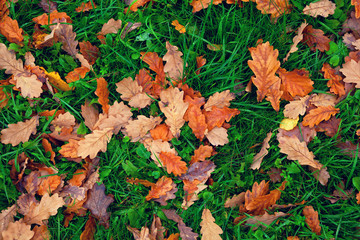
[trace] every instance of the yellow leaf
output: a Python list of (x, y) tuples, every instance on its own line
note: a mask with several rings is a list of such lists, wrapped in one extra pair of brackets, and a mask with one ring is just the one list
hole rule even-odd
[(49, 81), (54, 87), (63, 91), (68, 91), (73, 90), (66, 82), (61, 79), (60, 75), (56, 72), (51, 72), (49, 73), (43, 68), (40, 69), (44, 70), (45, 74), (48, 78)]
[(295, 119), (285, 118), (282, 120), (280, 124), (280, 128), (285, 130), (289, 131), (295, 128), (296, 127), (299, 120), (299, 117), (298, 117)]

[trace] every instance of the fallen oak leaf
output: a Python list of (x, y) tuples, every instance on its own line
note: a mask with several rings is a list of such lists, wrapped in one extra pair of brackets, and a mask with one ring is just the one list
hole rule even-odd
[(85, 136), (85, 139), (79, 141), (78, 144), (79, 144), (78, 149), (77, 155), (80, 157), (85, 158), (88, 156), (92, 159), (96, 157), (99, 151), (105, 152), (107, 148), (107, 143), (109, 143), (111, 139), (113, 133), (113, 129), (111, 128), (106, 128), (102, 130), (94, 130), (93, 133), (89, 134)]
[(285, 107), (283, 112), (285, 117), (293, 119), (297, 119), (299, 116), (299, 115), (303, 116), (304, 115), (309, 104), (309, 102), (310, 96), (308, 95), (304, 97), (303, 97), (298, 100), (294, 100), (287, 104)]
[(289, 51), (286, 56), (283, 60), (283, 62), (287, 61), (291, 53), (293, 53), (297, 51), (298, 49), (297, 45), (302, 41), (303, 37), (303, 32), (305, 28), (308, 25), (305, 20), (305, 22), (301, 24), (297, 31), (297, 35), (293, 38), (293, 42), (292, 46), (291, 46)]
[[(231, 109), (227, 107), (220, 108), (216, 106), (212, 106), (212, 107), (211, 111), (204, 111), (204, 114), (206, 119), (206, 123), (208, 131), (211, 131), (213, 128), (218, 127), (222, 127), (225, 121), (228, 122), (235, 116), (241, 113), (238, 109)], [(189, 124), (190, 126), (190, 122), (189, 120)]]
[(29, 225), (23, 222), (23, 219), (20, 220), (15, 222), (13, 222), (9, 223), (7, 229), (1, 233), (2, 235), (2, 239), (7, 240), (31, 240), (35, 233), (31, 229), (31, 225)]
[(91, 9), (95, 9), (97, 7), (95, 3), (92, 1), (90, 1), (86, 3), (83, 2), (79, 7), (74, 10), (77, 12), (85, 12), (91, 10)]
[(137, 119), (135, 120), (129, 120), (126, 126), (125, 127), (124, 133), (125, 135), (130, 137), (132, 142), (136, 142), (143, 138), (147, 133), (158, 125), (163, 120), (159, 117), (155, 117), (151, 116), (148, 119), (147, 117), (143, 115), (139, 115)]
[(202, 239), (221, 240), (220, 234), (224, 233), (223, 232), (223, 231), (215, 222), (215, 220), (211, 213), (209, 209), (204, 209), (202, 213), (202, 217), (201, 218), (202, 220), (200, 224), (201, 228), (200, 232), (202, 235)]
[(14, 20), (8, 16), (6, 16), (0, 20), (0, 33), (4, 36), (5, 36), (8, 41), (12, 43), (15, 43), (19, 45), (23, 45), (22, 43), (24, 39), (23, 34), (23, 30), (20, 28), (19, 27), (17, 20)]
[(360, 61), (358, 62), (354, 61), (356, 60), (351, 59), (350, 61), (346, 62), (340, 70), (345, 76), (344, 80), (343, 81), (347, 83), (354, 83), (356, 84), (355, 88), (360, 88)]
[(311, 206), (305, 206), (303, 210), (303, 214), (305, 217), (305, 221), (308, 225), (311, 230), (318, 235), (321, 235), (321, 230), (320, 223), (318, 217), (318, 212), (314, 210), (315, 209)]
[(289, 2), (289, 0), (277, 0), (273, 1), (265, 0), (256, 0), (256, 8), (261, 11), (262, 14), (271, 14), (271, 17), (276, 19), (277, 18), (283, 14), (287, 14), (291, 12), (292, 5)]
[(181, 217), (177, 214), (175, 210), (171, 209), (170, 210), (166, 209), (162, 209), (163, 213), (165, 214), (167, 218), (174, 221), (178, 223), (178, 228), (180, 232), (180, 237), (185, 240), (196, 240), (198, 236), (198, 234), (193, 232), (191, 228), (186, 226)]
[(215, 106), (219, 108), (229, 107), (230, 105), (230, 100), (231, 102), (234, 98), (235, 100), (235, 94), (231, 93), (230, 90), (226, 90), (222, 92), (217, 92), (210, 96), (206, 103), (205, 102), (204, 109), (207, 111), (211, 111), (213, 106)]
[(336, 4), (328, 0), (319, 0), (321, 1), (311, 3), (308, 5), (303, 9), (303, 13), (310, 16), (315, 17), (319, 16), (326, 17), (335, 13), (336, 5)]
[(211, 157), (214, 151), (213, 147), (206, 145), (200, 145), (199, 148), (194, 151), (194, 155), (191, 158), (190, 165), (196, 162), (203, 161), (207, 160), (205, 159)]
[(303, 34), (303, 39), (302, 41), (310, 47), (310, 50), (314, 51), (317, 49), (322, 52), (327, 51), (330, 49), (330, 44), (329, 44), (331, 40), (328, 37), (324, 36), (324, 32), (322, 30), (318, 29), (312, 29), (314, 28), (310, 25), (309, 25), (304, 29)]
[(107, 82), (104, 78), (97, 78), (97, 88), (95, 92), (95, 95), (99, 97), (99, 102), (102, 106), (102, 108), (103, 112), (107, 114), (109, 110), (109, 91), (107, 87), (108, 83)]
[(303, 69), (293, 69), (295, 70), (289, 72), (282, 68), (279, 68), (277, 72), (278, 73), (281, 80), (281, 85), (280, 90), (283, 91), (281, 98), (290, 101), (292, 101), (296, 96), (300, 97), (304, 97), (314, 89), (312, 85), (315, 83), (309, 78), (309, 72)]
[(170, 141), (173, 137), (173, 136), (169, 128), (166, 124), (159, 124), (161, 125), (157, 125), (154, 129), (150, 130), (151, 137), (155, 140), (160, 139), (163, 141)]
[(164, 66), (164, 72), (167, 73), (170, 78), (175, 81), (181, 80), (183, 76), (184, 60), (180, 57), (184, 54), (182, 52), (178, 51), (178, 47), (171, 45), (167, 40), (166, 45), (167, 53), (163, 56), (163, 60), (167, 62)]
[(181, 25), (178, 20), (173, 20), (175, 21), (172, 21), (171, 25), (175, 26), (175, 28), (178, 32), (179, 30), (179, 33), (184, 34), (186, 31), (185, 26)]
[(64, 12), (58, 12), (57, 10), (53, 10), (49, 15), (45, 13), (39, 16), (32, 19), (34, 22), (40, 25), (46, 25), (54, 23), (55, 20), (59, 21), (61, 19), (65, 19), (66, 23), (72, 23), (72, 21), (68, 15)]
[(93, 240), (96, 232), (96, 223), (95, 218), (94, 218), (90, 215), (88, 220), (87, 221), (85, 225), (84, 231), (82, 232), (80, 236), (80, 240)]
[[(158, 180), (154, 186), (151, 186), (151, 189), (146, 197), (146, 201), (148, 201), (152, 199), (160, 199), (163, 197), (165, 197), (165, 201), (169, 199), (166, 199), (168, 192), (174, 191), (173, 190), (175, 189), (177, 191), (176, 185), (174, 184), (172, 179), (165, 176), (164, 176)], [(172, 198), (175, 198), (175, 194), (174, 197)]]
[[(10, 223), (14, 222), (14, 217), (16, 216), (18, 209), (17, 205), (15, 204), (6, 209), (2, 210), (0, 214), (0, 222), (2, 223), (0, 226), (0, 231), (1, 233), (5, 231)], [(1, 240), (1, 235), (0, 238)]]
[(226, 208), (238, 207), (239, 206), (245, 202), (245, 192), (243, 192), (239, 194), (232, 197), (233, 198), (228, 198), (225, 203), (224, 206)]
[(6, 144), (12, 144), (12, 146), (17, 146), (21, 142), (26, 143), (29, 139), (31, 134), (35, 134), (36, 132), (36, 127), (39, 123), (39, 119), (38, 116), (35, 116), (30, 119), (23, 122), (19, 122), (15, 124), (10, 124), (9, 123), (8, 128), (1, 130), (1, 143)]
[(275, 212), (275, 213), (271, 215), (266, 212), (263, 215), (259, 216), (252, 216), (247, 219), (246, 222), (247, 225), (255, 225), (252, 229), (253, 231), (257, 230), (260, 225), (264, 230), (265, 230), (269, 224), (270, 225), (273, 222), (280, 217), (283, 217), (288, 215), (287, 213), (281, 212)]
[(259, 169), (260, 169), (260, 166), (264, 157), (268, 154), (268, 150), (266, 149), (270, 148), (269, 142), (272, 136), (272, 132), (270, 131), (267, 135), (263, 141), (262, 146), (260, 152), (255, 155), (252, 163), (250, 167), (250, 168), (254, 170)]
[(176, 154), (165, 152), (160, 152), (159, 157), (161, 161), (166, 168), (168, 173), (172, 173), (176, 176), (179, 176), (187, 172), (187, 168), (186, 163), (187, 162), (181, 161), (181, 157), (174, 155)]
[(50, 0), (41, 0), (39, 4), (38, 4), (46, 13), (50, 13), (56, 10), (57, 10), (57, 3), (54, 2)]
[(193, 7), (193, 11), (192, 11), (193, 13), (203, 10), (201, 9), (206, 9), (211, 3), (215, 5), (221, 4), (223, 0), (192, 0), (189, 4)]
[(324, 63), (322, 68), (321, 71), (324, 72), (324, 78), (329, 79), (327, 83), (327, 85), (330, 89), (330, 93), (331, 92), (339, 96), (340, 97), (344, 95), (345, 95), (345, 85), (343, 81), (341, 80), (343, 79), (341, 75), (336, 73), (336, 70), (332, 68), (331, 68), (330, 64), (326, 63)]
[(315, 125), (319, 125), (320, 122), (329, 120), (330, 118), (338, 113), (340, 109), (339, 108), (335, 108), (332, 106), (320, 106), (316, 108), (309, 111), (310, 112), (306, 115), (305, 116), (303, 120), (303, 125), (305, 126), (314, 127)]
[(216, 146), (220, 145), (221, 146), (226, 144), (229, 142), (228, 138), (227, 129), (226, 129), (223, 127), (215, 127), (210, 131), (205, 134), (206, 137), (212, 145)]

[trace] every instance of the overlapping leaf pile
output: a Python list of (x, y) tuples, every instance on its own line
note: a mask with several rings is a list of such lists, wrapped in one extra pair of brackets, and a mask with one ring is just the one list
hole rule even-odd
[[(51, 238), (46, 221), (64, 206), (64, 226), (67, 227), (74, 216), (85, 216), (89, 209), (91, 213), (80, 239), (93, 239), (96, 223), (109, 228), (110, 213), (106, 210), (115, 199), (111, 194), (105, 195), (105, 184), (99, 185), (99, 152), (107, 152), (107, 146), (113, 137), (127, 137), (132, 142), (140, 142), (151, 153), (150, 158), (159, 168), (163, 168), (168, 174), (153, 182), (143, 179), (126, 179), (129, 184), (141, 184), (150, 189), (145, 199), (167, 207), (169, 200), (183, 195), (181, 208), (185, 210), (199, 199), (198, 194), (212, 184), (211, 174), (217, 166), (210, 158), (216, 154), (215, 148), (229, 143), (227, 131), (231, 126), (228, 122), (241, 111), (230, 107), (230, 102), (236, 98), (229, 90), (215, 93), (207, 99), (186, 84), (185, 71), (187, 64), (176, 46), (166, 41), (167, 53), (161, 58), (156, 52), (141, 52), (141, 60), (149, 66), (140, 70), (136, 76), (126, 78), (116, 83), (117, 101), (110, 102), (107, 80), (102, 77), (96, 78), (97, 86), (95, 93), (99, 106), (86, 99), (81, 108), (82, 123), (73, 114), (62, 109), (53, 109), (42, 112), (33, 112), (29, 119), (12, 124), (1, 130), (1, 143), (15, 146), (28, 142), (31, 137), (41, 139), (44, 152), (50, 152), (50, 161), (48, 165), (38, 163), (23, 153), (9, 162), (12, 182), (21, 194), (16, 203), (0, 213), (0, 239), (46, 239)], [(330, 176), (326, 168), (306, 146), (320, 131), (331, 137), (337, 136), (338, 146), (353, 157), (356, 144), (341, 142), (341, 120), (335, 116), (340, 110), (334, 107), (360, 85), (360, 55), (359, 4), (355, 10), (345, 24), (343, 35), (344, 41), (352, 51), (341, 68), (333, 68), (325, 62), (322, 71), (330, 91), (326, 94), (311, 94), (314, 84), (306, 69), (296, 69), (289, 71), (281, 67), (278, 50), (259, 39), (258, 45), (249, 49), (252, 59), (247, 62), (254, 74), (246, 89), (250, 92), (252, 83), (257, 87), (257, 101), (268, 100), (276, 112), (280, 111), (281, 100), (289, 101), (284, 108), (284, 119), (277, 134), (278, 148), (288, 158), (308, 167), (314, 176), (322, 185), (326, 185)], [(61, 48), (81, 65), (65, 75), (65, 82), (57, 72), (48, 72), (42, 67), (35, 64), (35, 58), (30, 51), (23, 54), (23, 59), (17, 57), (16, 53), (4, 44), (0, 42), (0, 66), (10, 78), (0, 81), (0, 109), (6, 106), (11, 97), (5, 89), (9, 85), (26, 99), (39, 98), (47, 94), (52, 95), (59, 91), (71, 91), (75, 88), (71, 83), (82, 79), (88, 74), (95, 73), (93, 66), (100, 55), (99, 49), (90, 42), (78, 42), (69, 16), (64, 12), (57, 12), (57, 3), (43, 0), (39, 4), (46, 13), (33, 19), (34, 32), (30, 40), (25, 37), (17, 22), (8, 16), (8, 3), (0, 0), (0, 32), (11, 43), (28, 46), (34, 50), (49, 47), (58, 42), (62, 43)], [(256, 229), (260, 226), (264, 228), (280, 217), (285, 217), (290, 214), (278, 209), (288, 209), (306, 202), (276, 205), (287, 183), (285, 179), (277, 189), (269, 191), (269, 182), (254, 183), (252, 189), (241, 193), (226, 201), (225, 208), (238, 207), (240, 216), (235, 219), (235, 223), (243, 223)], [(305, 22), (298, 29), (290, 50), (282, 62), (286, 62), (301, 41), (312, 50), (329, 51), (330, 40), (321, 29), (315, 29)], [(180, 137), (182, 128), (186, 123), (199, 142), (190, 160), (182, 159), (170, 142)], [(178, 224), (179, 233), (169, 234), (167, 239), (196, 239), (199, 235), (186, 225), (175, 209), (161, 209), (167, 218)], [(287, 0), (270, 1), (254, 0), (257, 9), (275, 19), (282, 14), (291, 12), (291, 6)], [(135, 239), (164, 239), (165, 230), (158, 216), (154, 216), (150, 229), (146, 225), (139, 230), (128, 226)], [(121, 38), (131, 31), (141, 26), (141, 23), (129, 23), (122, 29), (122, 21), (110, 19), (96, 36), (104, 45), (106, 36), (122, 30)], [(221, 239), (222, 229), (217, 225), (209, 209), (202, 211), (201, 234), (203, 239)], [(305, 7), (303, 13), (314, 17), (334, 14), (335, 5), (327, 0), (323, 0)], [(318, 215), (312, 206), (304, 206), (303, 213), (307, 224), (315, 234), (322, 235)], [(59, 174), (56, 166), (58, 158), (83, 164), (66, 182), (66, 174)], [(260, 169), (262, 161), (268, 153), (273, 132), (269, 132), (264, 140), (260, 152), (253, 158), (252, 170)], [(196, 13), (212, 4), (216, 5), (226, 1), (193, 0), (190, 4)], [(328, 200), (332, 202), (351, 197), (352, 192), (339, 184), (340, 191), (334, 192)], [(281, 169), (274, 169), (269, 172), (269, 177), (274, 183), (281, 182)], [(76, 7), (77, 12), (91, 11), (97, 6), (91, 1)], [(127, 1), (131, 12), (151, 1)], [(37, 128), (41, 119), (47, 119), (50, 124), (45, 129), (51, 133), (41, 133)], [(195, 74), (199, 75), (207, 60), (199, 55)], [(157, 105), (161, 113), (147, 111), (146, 115), (140, 114), (140, 109), (149, 109), (150, 105)], [(177, 20), (172, 23), (180, 33), (185, 33), (186, 29)], [(227, 4), (238, 4), (242, 7), (242, 1), (226, 0)], [(90, 130), (89, 134), (82, 130), (83, 124)], [(15, 221), (17, 213), (23, 217)], [(360, 192), (356, 197), (360, 205)]]

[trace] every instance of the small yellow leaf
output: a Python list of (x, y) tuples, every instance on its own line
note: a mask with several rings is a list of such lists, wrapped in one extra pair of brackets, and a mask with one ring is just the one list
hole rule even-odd
[(295, 119), (285, 118), (281, 121), (280, 126), (280, 128), (285, 130), (289, 131), (296, 127), (299, 120), (299, 117), (298, 117)]
[(66, 82), (61, 79), (60, 75), (56, 72), (52, 72), (48, 73), (45, 69), (41, 68), (43, 71), (44, 69), (45, 74), (48, 78), (49, 81), (54, 87), (63, 91), (68, 91), (73, 90)]

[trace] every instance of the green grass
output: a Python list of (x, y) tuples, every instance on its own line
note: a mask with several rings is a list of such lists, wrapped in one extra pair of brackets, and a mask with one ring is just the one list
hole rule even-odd
[[(336, 44), (342, 40), (337, 34), (342, 24), (335, 28), (321, 18), (316, 19), (303, 15), (295, 8), (290, 15), (281, 16), (275, 24), (267, 15), (262, 15), (256, 8), (254, 3), (245, 3), (243, 8), (234, 5), (220, 4), (194, 14), (187, 1), (174, 0), (160, 1), (135, 13), (124, 13), (125, 4), (121, 1), (107, 0), (94, 0), (98, 8), (88, 13), (78, 13), (74, 11), (81, 1), (58, 1), (58, 10), (65, 12), (72, 18), (78, 41), (89, 41), (100, 48), (101, 56), (94, 66), (95, 74), (91, 73), (84, 79), (76, 83), (74, 91), (59, 93), (60, 104), (53, 100), (51, 95), (45, 92), (37, 101), (36, 108), (30, 108), (28, 101), (8, 87), (12, 97), (7, 107), (0, 111), (0, 130), (9, 124), (28, 119), (32, 113), (57, 108), (63, 108), (73, 114), (78, 121), (82, 121), (80, 108), (86, 99), (95, 99), (96, 77), (104, 76), (109, 83), (110, 103), (120, 99), (115, 84), (126, 77), (135, 77), (139, 70), (147, 65), (140, 60), (140, 52), (157, 52), (161, 57), (166, 53), (165, 42), (178, 46), (188, 64), (186, 71), (187, 84), (207, 97), (216, 92), (228, 90), (239, 94), (231, 104), (242, 112), (230, 122), (232, 126), (229, 130), (229, 144), (216, 148), (217, 154), (210, 159), (218, 166), (212, 174), (214, 184), (200, 194), (200, 199), (186, 211), (178, 211), (185, 223), (199, 234), (202, 209), (210, 209), (218, 224), (223, 230), (222, 239), (283, 239), (287, 236), (297, 236), (309, 239), (348, 239), (360, 237), (360, 207), (354, 198), (332, 204), (323, 197), (329, 196), (342, 179), (346, 189), (353, 188), (352, 178), (360, 175), (358, 159), (345, 156), (335, 146), (337, 141), (320, 132), (308, 146), (319, 161), (327, 167), (331, 177), (327, 186), (320, 185), (307, 168), (286, 159), (285, 154), (280, 154), (275, 135), (270, 142), (269, 155), (265, 157), (261, 167), (265, 172), (274, 167), (281, 168), (288, 183), (278, 204), (296, 203), (304, 200), (318, 211), (323, 234), (318, 238), (306, 225), (302, 213), (303, 205), (289, 210), (290, 216), (280, 219), (278, 224), (273, 223), (266, 231), (259, 230), (255, 231), (240, 225), (233, 225), (233, 219), (238, 216), (238, 210), (223, 208), (227, 198), (251, 188), (254, 182), (269, 181), (267, 174), (249, 169), (253, 157), (260, 149), (249, 147), (262, 142), (269, 130), (275, 131), (283, 117), (282, 112), (285, 100), (279, 113), (275, 112), (267, 101), (257, 103), (255, 87), (252, 92), (239, 95), (243, 88), (237, 89), (238, 84), (246, 85), (253, 73), (247, 65), (250, 55), (248, 48), (255, 46), (258, 39), (263, 39), (279, 50), (279, 60), (283, 59), (290, 48), (295, 33), (286, 33), (287, 28), (297, 29), (304, 19), (315, 28), (321, 28), (327, 35), (332, 34), (332, 39)], [(158, 214), (169, 233), (178, 233), (177, 225), (162, 214), (160, 204), (144, 201), (149, 189), (143, 186), (130, 185), (126, 181), (126, 177), (136, 177), (153, 181), (167, 173), (148, 160), (149, 155), (139, 143), (128, 142), (118, 135), (109, 142), (107, 152), (99, 154), (101, 178), (109, 194), (113, 194), (115, 201), (110, 206), (111, 216), (109, 230), (99, 225), (94, 239), (133, 239), (131, 234), (126, 228), (126, 224), (139, 229), (146, 224), (150, 226), (153, 214)], [(11, 182), (9, 161), (23, 152), (36, 161), (51, 165), (41, 145), (40, 133), (48, 133), (49, 120), (42, 118), (38, 130), (38, 134), (27, 143), (14, 147), (0, 143), (0, 210), (14, 204), (20, 194)], [(309, 71), (317, 93), (327, 91), (326, 82), (319, 72), (324, 62), (328, 62), (331, 56), (318, 52), (312, 52), (305, 44), (300, 44), (297, 52), (292, 54), (287, 62), (281, 66), (289, 70), (304, 68)], [(74, 68), (73, 63), (60, 48), (60, 43), (52, 47), (39, 50), (32, 49), (38, 66), (42, 66), (49, 71), (57, 71), (63, 77)], [(342, 140), (356, 141), (355, 131), (359, 128), (359, 91), (340, 103), (341, 132)], [(67, 229), (63, 225), (64, 216), (61, 211), (49, 219), (49, 229), (53, 239), (79, 239), (88, 217), (74, 217)], [(10, 9), (10, 16), (15, 19), (28, 35), (32, 35), (34, 23), (30, 20), (44, 12), (37, 5), (38, 1), (20, 1)], [(121, 39), (120, 33), (109, 36), (106, 45), (101, 45), (96, 35), (110, 18), (143, 23), (141, 27)], [(188, 161), (199, 142), (186, 125), (174, 146), (182, 158)], [(81, 164), (58, 159), (56, 166), (61, 174), (68, 174), (68, 180)], [(176, 199), (169, 201), (167, 208), (180, 209), (183, 193), (180, 183)], [(196, 65), (195, 58), (203, 54), (207, 61), (199, 76), (195, 74)], [(170, 23), (176, 19), (187, 28), (187, 34), (179, 34)], [(222, 44), (222, 49), (216, 53), (207, 49), (206, 44)], [(341, 10), (348, 13), (351, 4), (347, 0)], [(303, 6), (312, 1), (291, 1), (297, 6)], [(7, 75), (1, 70), (0, 79), (6, 79)], [(275, 189), (280, 184), (270, 184), (270, 190)], [(0, 42), (8, 43), (4, 37), (0, 36)], [(148, 40), (138, 42), (140, 35)]]

